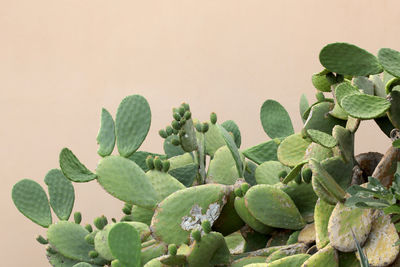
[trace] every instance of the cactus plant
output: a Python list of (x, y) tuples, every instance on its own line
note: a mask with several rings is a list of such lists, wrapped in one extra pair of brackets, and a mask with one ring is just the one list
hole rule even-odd
[[(400, 210), (400, 52), (384, 47), (376, 56), (354, 45), (345, 43), (332, 43), (321, 49), (319, 58), (324, 69), (312, 76), (312, 83), (317, 90), (315, 101), (310, 104), (305, 95), (301, 95), (299, 108), (303, 126), (301, 130), (295, 132), (289, 114), (281, 104), (271, 99), (265, 100), (260, 111), (260, 118), (263, 129), (271, 139), (249, 148), (241, 148), (242, 137), (238, 126), (232, 119), (219, 123), (216, 113), (211, 113), (209, 121), (202, 122), (193, 117), (188, 104), (184, 103), (172, 110), (172, 122), (158, 133), (164, 139), (163, 154), (138, 150), (149, 132), (151, 120), (150, 106), (144, 96), (132, 95), (122, 100), (115, 118), (104, 108), (101, 113), (101, 124), (97, 138), (100, 159), (96, 170), (89, 170), (69, 148), (62, 149), (59, 159), (60, 169), (51, 169), (44, 179), (49, 194), (35, 181), (26, 179), (20, 181), (12, 188), (12, 198), (18, 210), (30, 220), (47, 229), (47, 237), (39, 236), (36, 241), (46, 246), (46, 254), (50, 264), (57, 267), (82, 266), (146, 267), (159, 266), (291, 266), (295, 267), (316, 266), (391, 266), (400, 262), (399, 250)], [(73, 183), (89, 182), (96, 180), (108, 193), (121, 201), (122, 218), (109, 220), (103, 215), (95, 218), (92, 224), (81, 225), (82, 215), (77, 211), (70, 221), (75, 197)], [(371, 152), (354, 155), (354, 136), (363, 120), (374, 120), (392, 142), (385, 155)], [(51, 209), (59, 220), (53, 220)]]

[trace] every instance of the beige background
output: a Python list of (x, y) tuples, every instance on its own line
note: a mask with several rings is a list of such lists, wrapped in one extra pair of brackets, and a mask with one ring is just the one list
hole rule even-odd
[[(241, 128), (243, 148), (268, 140), (259, 121), (259, 109), (264, 100), (270, 98), (280, 101), (290, 112), (297, 132), (301, 128), (297, 104), (302, 91), (311, 99), (315, 95), (310, 80), (311, 74), (321, 70), (318, 58), (319, 50), (329, 42), (344, 41), (356, 44), (375, 54), (381, 46), (400, 50), (400, 1), (355, 1), (254, 1), (191, 0), (173, 1), (47, 0), (0, 0), (0, 111), (1, 117), (0, 138), (1, 186), (0, 203), (2, 218), (0, 222), (2, 266), (47, 266), (44, 250), (34, 239), (35, 235), (45, 231), (23, 217), (13, 205), (10, 194), (12, 185), (22, 178), (31, 178), (41, 183), (47, 171), (58, 166), (58, 153), (67, 145), (89, 168), (94, 169), (98, 160), (96, 138), (101, 108), (105, 107), (114, 114), (121, 98), (130, 94), (141, 94), (147, 98), (152, 109), (153, 119), (149, 135), (141, 149), (161, 153), (162, 140), (156, 132), (171, 121), (171, 107), (186, 101), (190, 104), (195, 117), (205, 121), (212, 110), (218, 113), (220, 120), (234, 119)], [(82, 211), (84, 223), (91, 222), (97, 215), (120, 216), (121, 202), (111, 199), (96, 182), (76, 186), (76, 210)], [(374, 150), (383, 152), (390, 144), (373, 123), (364, 122), (357, 137), (357, 152)]]

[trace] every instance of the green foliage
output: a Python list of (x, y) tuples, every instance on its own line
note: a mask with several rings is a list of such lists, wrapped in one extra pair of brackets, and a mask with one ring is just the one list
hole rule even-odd
[[(400, 112), (400, 52), (386, 48), (381, 49), (377, 57), (354, 45), (343, 43), (333, 43), (324, 47), (319, 55), (324, 70), (312, 75), (311, 82), (317, 90), (314, 101), (309, 103), (304, 94), (300, 98), (299, 110), (304, 126), (296, 132), (288, 113), (276, 100), (266, 100), (261, 107), (260, 116), (262, 127), (271, 139), (249, 147), (241, 148), (242, 136), (238, 125), (230, 118), (219, 124), (216, 113), (211, 113), (209, 121), (200, 121), (194, 117), (188, 104), (183, 103), (172, 110), (172, 122), (158, 132), (164, 140), (163, 152), (157, 153), (138, 150), (148, 133), (151, 121), (150, 106), (144, 97), (137, 95), (127, 96), (119, 105), (115, 118), (106, 109), (102, 109), (100, 128), (97, 136), (99, 160), (95, 173), (86, 168), (67, 147), (62, 150), (59, 157), (60, 170), (54, 168), (48, 172), (44, 180), (48, 190), (48, 195), (36, 181), (25, 179), (16, 183), (12, 190), (12, 198), (18, 210), (30, 220), (48, 229), (46, 237), (36, 237), (39, 243), (46, 246), (46, 255), (50, 264), (57, 267), (112, 266), (116, 267), (143, 266), (179, 266), (183, 267), (210, 266), (358, 266), (357, 257), (364, 267), (370, 262), (371, 266), (391, 265), (399, 252), (400, 210), (400, 144), (399, 140)], [(108, 218), (104, 214), (93, 219), (93, 226), (84, 222), (79, 211), (70, 219), (75, 197), (73, 183), (89, 182), (95, 179), (111, 195), (121, 201), (122, 212), (120, 218)], [(376, 153), (355, 155), (355, 137), (361, 121), (371, 119), (375, 121), (391, 142), (388, 152), (379, 160), (373, 157)], [(317, 245), (302, 243), (308, 233)], [(52, 222), (51, 208), (60, 221)], [(112, 155), (116, 143), (120, 155)]]

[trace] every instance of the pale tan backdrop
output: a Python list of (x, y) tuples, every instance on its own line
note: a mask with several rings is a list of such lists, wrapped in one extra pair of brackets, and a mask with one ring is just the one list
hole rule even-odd
[[(234, 119), (242, 131), (243, 148), (268, 140), (259, 121), (259, 109), (264, 100), (270, 98), (280, 101), (291, 114), (296, 130), (301, 127), (298, 111), (298, 101), (302, 91), (311, 99), (315, 95), (310, 80), (311, 74), (321, 70), (318, 58), (319, 50), (328, 42), (343, 41), (354, 43), (374, 53), (383, 46), (400, 50), (400, 1), (355, 1), (262, 1), (192, 0), (170, 1), (52, 0), (0, 0), (0, 112), (1, 116), (0, 139), (1, 193), (0, 248), (3, 266), (47, 266), (44, 250), (34, 239), (36, 234), (45, 232), (23, 217), (13, 205), (10, 194), (12, 185), (22, 178), (31, 178), (41, 183), (47, 171), (58, 166), (58, 153), (67, 145), (89, 168), (94, 169), (98, 161), (96, 139), (101, 108), (105, 107), (114, 113), (120, 100), (128, 94), (141, 94), (147, 98), (152, 109), (153, 118), (149, 136), (141, 148), (155, 152), (161, 152), (162, 140), (156, 132), (171, 121), (171, 107), (186, 101), (190, 104), (195, 117), (205, 121), (211, 111), (216, 111), (221, 120)], [(119, 217), (121, 204), (107, 195), (95, 182), (76, 186), (77, 196), (75, 210), (82, 211), (85, 224), (100, 214)], [(361, 127), (362, 134), (357, 135), (357, 152), (374, 150), (382, 152), (390, 145), (374, 124), (363, 123)]]

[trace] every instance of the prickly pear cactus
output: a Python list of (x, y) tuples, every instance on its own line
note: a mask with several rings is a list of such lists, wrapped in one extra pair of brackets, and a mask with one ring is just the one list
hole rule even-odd
[[(239, 127), (231, 118), (221, 122), (213, 111), (208, 121), (202, 122), (195, 118), (186, 102), (172, 109), (172, 122), (158, 133), (164, 140), (163, 153), (139, 150), (151, 127), (151, 106), (141, 95), (131, 95), (122, 100), (115, 115), (102, 108), (100, 128), (97, 137), (99, 161), (96, 170), (89, 170), (70, 149), (64, 148), (59, 154), (59, 169), (51, 169), (44, 179), (48, 194), (35, 180), (23, 179), (12, 188), (12, 198), (18, 210), (29, 219), (47, 230), (47, 237), (38, 236), (37, 241), (46, 246), (46, 255), (51, 265), (58, 267), (82, 267), (111, 266), (115, 267), (216, 266), (260, 266), (295, 267), (318, 266), (330, 267), (375, 266), (399, 266), (400, 190), (400, 52), (387, 48), (382, 48), (376, 56), (354, 45), (345, 43), (333, 43), (323, 47), (319, 56), (323, 69), (312, 75), (311, 81), (317, 91), (315, 101), (308, 100), (304, 94), (300, 97), (299, 111), (303, 125), (301, 129), (294, 129), (290, 116), (282, 105), (271, 99), (266, 100), (260, 108), (260, 122), (269, 139), (248, 148), (241, 147), (242, 137)], [(122, 217), (109, 219), (103, 215), (93, 219), (93, 223), (82, 224), (82, 216), (78, 211), (72, 214), (75, 198), (74, 183), (90, 182), (97, 181), (107, 193), (121, 201)], [(392, 142), (385, 155), (373, 152), (354, 155), (355, 136), (360, 124), (372, 119)]]

